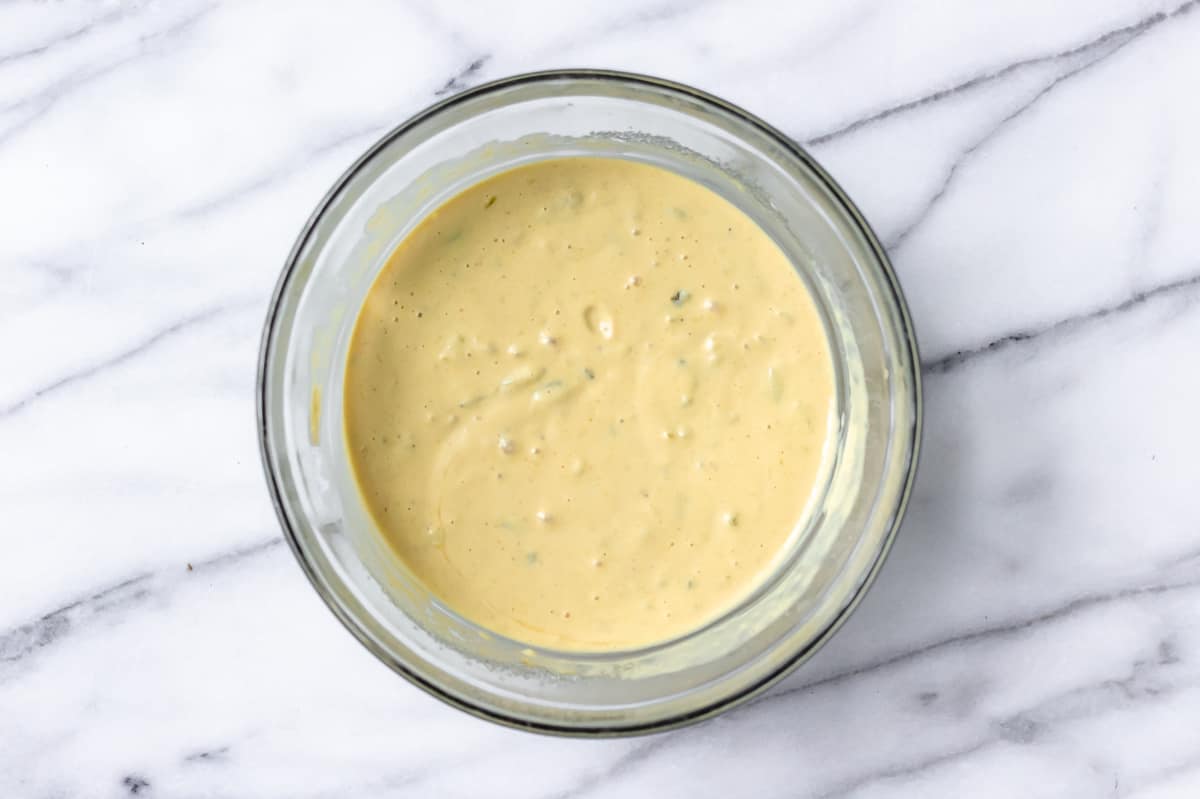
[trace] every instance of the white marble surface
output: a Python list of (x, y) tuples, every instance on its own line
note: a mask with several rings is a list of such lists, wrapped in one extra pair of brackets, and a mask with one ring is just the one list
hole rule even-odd
[[(1200, 797), (1200, 467), (1200, 3), (1192, 2), (751, 2), (444, 2), (7, 2), (0, 4), (0, 488), (0, 797), (897, 797)], [(658, 737), (606, 742), (552, 740), (499, 728), (442, 706), (389, 673), (345, 633), (314, 595), (281, 540), (259, 471), (251, 402), (259, 326), (280, 265), (307, 213), (344, 166), (388, 128), (441, 95), (506, 73), (563, 65), (603, 66), (659, 73), (718, 93), (764, 116), (811, 148), (861, 205), (890, 249), (916, 317), (924, 356), (928, 436), (911, 512), (877, 586), (834, 643), (767, 696), (714, 722)]]

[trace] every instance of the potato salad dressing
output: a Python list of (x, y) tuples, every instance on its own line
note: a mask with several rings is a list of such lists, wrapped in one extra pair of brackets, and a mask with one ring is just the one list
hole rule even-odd
[(351, 464), (366, 506), (391, 549), (443, 604), (488, 629), (534, 646), (597, 651), (635, 648), (676, 637), (709, 622), (750, 593), (768, 574), (803, 518), (820, 474), (833, 416), (834, 380), (829, 348), (815, 304), (786, 256), (765, 232), (731, 203), (699, 184), (660, 168), (620, 159), (564, 158), (525, 165), (474, 185), (433, 212), (395, 250), (365, 299), (350, 344), (344, 390), (344, 430)]

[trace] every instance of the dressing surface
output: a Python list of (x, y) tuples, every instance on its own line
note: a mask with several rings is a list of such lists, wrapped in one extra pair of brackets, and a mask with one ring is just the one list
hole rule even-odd
[(740, 210), (711, 190), (660, 167), (611, 158), (565, 158), (525, 165), (471, 187), (432, 213), (400, 244), (372, 286), (358, 318), (348, 355), (344, 405), (347, 448), (366, 504), (394, 552), (443, 602), (484, 627), (529, 644), (566, 649), (628, 649), (675, 637), (706, 622), (749, 593), (768, 573), (800, 524), (821, 470), (832, 411), (833, 375), (821, 319), (803, 281), (774, 241)]

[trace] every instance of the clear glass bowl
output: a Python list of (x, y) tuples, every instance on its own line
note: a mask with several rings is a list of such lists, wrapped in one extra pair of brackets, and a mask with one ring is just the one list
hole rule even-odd
[[(812, 158), (781, 133), (736, 107), (691, 88), (644, 76), (579, 70), (523, 75), (491, 83), (439, 102), (389, 133), (351, 166), (322, 201), (298, 237), (275, 291), (261, 343), (257, 396), (260, 443), (267, 481), (284, 532), (305, 573), (336, 616), (374, 655), (423, 689), (473, 714), (522, 728), (573, 735), (617, 735), (655, 731), (699, 720), (748, 699), (810, 656), (838, 629), (874, 578), (896, 533), (912, 482), (922, 426), (918, 358), (912, 326), (892, 268), (881, 246), (853, 204)], [(535, 650), (477, 627), (440, 605), (384, 546), (359, 498), (344, 450), (341, 393), (349, 335), (367, 290), (393, 248), (427, 213), (469, 185), (500, 171), (535, 160), (575, 155), (619, 157), (656, 164), (701, 182), (736, 204), (776, 239), (816, 298), (823, 313), (836, 365), (837, 429), (820, 495), (778, 570), (740, 606), (691, 635), (640, 650), (597, 655)]]

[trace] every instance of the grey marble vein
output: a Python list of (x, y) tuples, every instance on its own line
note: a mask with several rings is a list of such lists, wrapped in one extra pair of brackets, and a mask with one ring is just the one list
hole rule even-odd
[(848, 135), (860, 129), (908, 111), (937, 103), (969, 90), (1000, 80), (1027, 68), (1085, 55), (1094, 50), (1108, 47), (1115, 42), (1126, 43), (1174, 17), (1187, 13), (1198, 4), (1200, 0), (1189, 0), (1168, 12), (1159, 12), (1143, 18), (1132, 24), (1109, 30), (1079, 45), (1052, 53), (1019, 60), (953, 85), (850, 121), (828, 131), (808, 137), (804, 142), (806, 146), (815, 147)]
[(636, 744), (628, 751), (604, 767), (585, 776), (568, 789), (554, 792), (538, 797), (538, 799), (579, 799), (605, 785), (607, 781), (648, 761), (655, 755), (667, 748), (681, 736), (686, 734), (686, 730), (661, 734), (644, 742)]
[(66, 99), (80, 90), (111, 74), (152, 54), (161, 54), (161, 50), (149, 50), (146, 45), (153, 44), (161, 47), (176, 37), (196, 27), (198, 23), (216, 8), (216, 4), (209, 4), (162, 29), (145, 34), (138, 38), (132, 52), (127, 52), (107, 63), (78, 70), (55, 82), (38, 92), (0, 109), (0, 113), (28, 111), (21, 118), (0, 132), (0, 146), (4, 145), (20, 133), (27, 130)]
[(435, 90), (434, 95), (440, 97), (456, 93), (468, 88), (476, 77), (491, 58), (487, 53), (475, 58), (461, 70), (451, 77), (439, 88)]
[(159, 220), (151, 228), (166, 229), (177, 221), (205, 217), (277, 186), (284, 181), (296, 176), (298, 172), (311, 165), (312, 161), (351, 143), (379, 135), (389, 127), (390, 122), (370, 122), (351, 126), (333, 133), (316, 144), (261, 172), (251, 176), (238, 184), (182, 207)]
[[(159, 221), (158, 227), (168, 226), (178, 220), (204, 217), (271, 188), (294, 176), (316, 159), (354, 142), (381, 135), (402, 121), (405, 117), (392, 114), (382, 119), (356, 124), (334, 132), (314, 145), (299, 152), (234, 186), (185, 206)], [(443, 96), (467, 88), (469, 79), (480, 71), (491, 57), (486, 55), (473, 61), (432, 92), (434, 96)]]
[[(424, 768), (412, 770), (404, 770), (374, 778), (367, 777), (350, 791), (357, 795), (371, 795), (377, 792), (388, 792), (400, 789), (410, 789), (419, 786), (440, 773), (441, 768)], [(313, 799), (343, 799), (347, 794), (347, 787), (323, 792), (315, 795)], [(461, 767), (461, 762), (444, 764), (443, 768), (452, 768)], [(427, 794), (415, 793), (406, 790), (404, 795), (422, 796)]]
[[(1073, 78), (1102, 63), (1154, 27), (1150, 25), (1141, 28), (1132, 33), (1110, 37), (1101, 44), (1088, 51), (1088, 58), (1078, 65), (1057, 76), (1030, 98), (989, 127), (955, 157), (938, 187), (903, 227), (884, 245), (893, 255), (931, 215), (953, 186), (962, 168), (973, 160), (980, 151), (995, 140), (1012, 123)], [(1175, 15), (1186, 13), (1195, 7), (1192, 2), (1178, 10)]]
[(222, 569), (249, 559), (273, 549), (284, 543), (284, 539), (278, 535), (273, 535), (254, 543), (216, 554), (192, 564), (190, 571), (213, 569)]
[(34, 653), (57, 644), (93, 621), (139, 605), (153, 597), (178, 586), (180, 580), (191, 574), (223, 569), (276, 548), (284, 541), (279, 536), (273, 536), (261, 541), (175, 568), (137, 574), (112, 585), (70, 601), (31, 621), (0, 632), (0, 664), (12, 664), (25, 659)]
[(226, 745), (208, 749), (199, 750), (185, 756), (183, 759), (185, 763), (202, 763), (216, 761), (224, 759), (228, 755), (231, 750), (231, 746)]
[(1032, 745), (1058, 725), (1095, 716), (1132, 703), (1165, 699), (1171, 689), (1154, 681), (1153, 675), (1177, 661), (1164, 658), (1156, 660), (1135, 660), (1125, 678), (1103, 680), (1064, 691), (1028, 708), (992, 721), (987, 732), (966, 745), (933, 754), (918, 761), (875, 769), (840, 783), (818, 795), (823, 799), (851, 795), (861, 789), (884, 782), (912, 777), (954, 762), (963, 760), (993, 746), (1009, 744), (1020, 746)]
[(601, 63), (575, 63), (569, 60), (564, 63), (563, 54), (573, 52), (576, 48), (592, 45), (598, 42), (607, 42), (620, 35), (642, 27), (671, 21), (703, 9), (723, 4), (728, 0), (695, 0), (681, 3), (670, 1), (654, 6), (643, 5), (636, 13), (624, 15), (619, 18), (605, 21), (595, 27), (572, 30), (548, 43), (546, 47), (527, 54), (521, 63), (534, 65), (534, 69), (585, 67), (608, 67), (621, 70), (621, 65)]
[(462, 26), (443, 16), (439, 11), (439, 2), (424, 2), (418, 1), (406, 3), (406, 9), (419, 16), (421, 22), (429, 26), (429, 30), (444, 39), (450, 44), (466, 52), (473, 52), (479, 49), (464, 33)]
[(1135, 797), (1144, 793), (1148, 790), (1181, 777), (1195, 774), (1200, 771), (1200, 749), (1190, 755), (1175, 762), (1172, 766), (1158, 771), (1152, 775), (1135, 781), (1131, 784), (1118, 779), (1114, 786), (1114, 797)]
[(120, 21), (129, 18), (132, 7), (122, 5), (112, 9), (101, 15), (79, 26), (25, 49), (0, 54), (0, 67), (2, 67), (45, 54), (58, 49), (63, 45), (76, 41)]
[(1194, 548), (1190, 548), (1174, 556), (1162, 566), (1165, 568), (1172, 568), (1185, 567), (1200, 561), (1200, 546)]
[(1159, 236), (1161, 227), (1165, 192), (1170, 170), (1169, 166), (1170, 158), (1168, 152), (1155, 159), (1153, 167), (1149, 172), (1147, 192), (1133, 208), (1139, 212), (1139, 227), (1136, 245), (1130, 257), (1128, 267), (1131, 278), (1136, 279), (1138, 275), (1137, 266), (1144, 262), (1146, 254)]
[(145, 792), (149, 793), (152, 783), (148, 781), (145, 777), (137, 774), (131, 774), (126, 776), (122, 779), (122, 783), (130, 795), (139, 795)]
[(977, 346), (960, 350), (925, 361), (922, 365), (922, 373), (928, 375), (938, 375), (957, 370), (983, 356), (1006, 350), (1012, 347), (1046, 338), (1064, 335), (1101, 320), (1124, 313), (1147, 303), (1169, 298), (1192, 290), (1200, 286), (1200, 273), (1192, 273), (1181, 278), (1138, 291), (1128, 298), (1116, 304), (1106, 305), (1060, 319), (1040, 327), (1007, 333)]
[[(575, 45), (587, 43), (594, 40), (602, 40), (642, 26), (675, 20), (684, 15), (727, 2), (727, 0), (690, 0), (683, 2), (669, 1), (655, 5), (643, 5), (634, 13), (613, 21), (594, 30), (581, 32), (578, 36), (556, 43), (554, 49), (555, 53), (569, 52)], [(577, 66), (569, 63), (563, 66)]]
[(0, 633), (0, 663), (18, 661), (37, 650), (49, 646), (68, 634), (79, 620), (121, 609), (137, 603), (147, 595), (145, 585), (150, 578), (149, 574), (142, 574), (124, 580), (112, 586), (70, 602), (42, 616), (36, 620)]
[[(181, 207), (155, 220), (112, 233), (113, 238), (129, 237), (167, 230), (179, 221), (202, 218), (223, 210), (232, 205), (276, 186), (310, 165), (312, 161), (351, 143), (380, 135), (402, 121), (404, 117), (391, 113), (376, 121), (355, 124), (336, 131), (315, 144), (262, 171), (247, 178), (232, 186)], [(43, 258), (33, 262), (40, 268), (44, 268), (60, 282), (66, 282), (77, 270), (58, 266), (51, 259)], [(442, 86), (450, 85), (467, 77), (460, 72), (448, 78)], [(489, 57), (484, 55), (481, 63), (472, 73), (482, 67)], [(5, 415), (5, 410), (0, 408), (0, 419)]]
[(1190, 591), (1200, 588), (1200, 576), (1189, 579), (1123, 587), (1082, 595), (1032, 616), (1003, 621), (995, 624), (956, 633), (855, 667), (817, 680), (766, 694), (751, 701), (748, 705), (811, 692), (894, 667), (947, 649), (997, 638), (1009, 637), (1045, 624), (1065, 619), (1094, 608), (1128, 600)]
[(833, 799), (850, 795), (859, 790), (879, 783), (918, 775), (933, 769), (971, 756), (993, 744), (996, 739), (987, 738), (959, 747), (938, 753), (910, 763), (879, 768), (844, 781), (815, 795), (814, 799)]
[[(180, 218), (190, 218), (208, 215), (231, 204), (268, 189), (293, 176), (313, 160), (329, 153), (347, 144), (373, 136), (378, 136), (403, 121), (402, 117), (390, 116), (381, 120), (358, 124), (336, 132), (315, 145), (260, 173), (251, 177), (239, 185), (191, 204), (172, 214), (169, 221)], [(474, 59), (462, 69), (446, 79), (443, 84), (431, 93), (436, 97), (446, 96), (464, 90), (480, 72), (490, 59), (490, 55), (485, 54)]]
[(158, 330), (121, 352), (72, 372), (38, 388), (0, 409), (0, 420), (13, 416), (40, 400), (57, 392), (106, 372), (156, 348), (161, 343), (189, 330), (258, 304), (257, 299), (224, 303), (195, 312)]
[[(798, 686), (767, 692), (730, 711), (730, 717), (743, 715), (762, 703), (776, 704), (787, 699), (840, 685), (954, 648), (1023, 633), (1042, 625), (1069, 618), (1094, 608), (1135, 599), (1200, 590), (1200, 576), (1192, 579), (1123, 587), (1083, 595), (1034, 615), (956, 633)], [(911, 775), (972, 754), (1000, 740), (1029, 739), (1034, 735), (1026, 717), (1015, 714), (996, 722), (994, 733), (952, 752), (938, 754), (918, 763), (890, 767), (862, 776), (832, 789), (820, 796), (844, 795), (870, 782)], [(580, 799), (614, 777), (624, 774), (662, 750), (687, 740), (692, 731), (684, 729), (659, 736), (635, 747), (598, 772), (587, 776), (569, 790), (547, 795), (541, 799)], [(1170, 665), (1171, 657), (1160, 648), (1160, 665)]]

